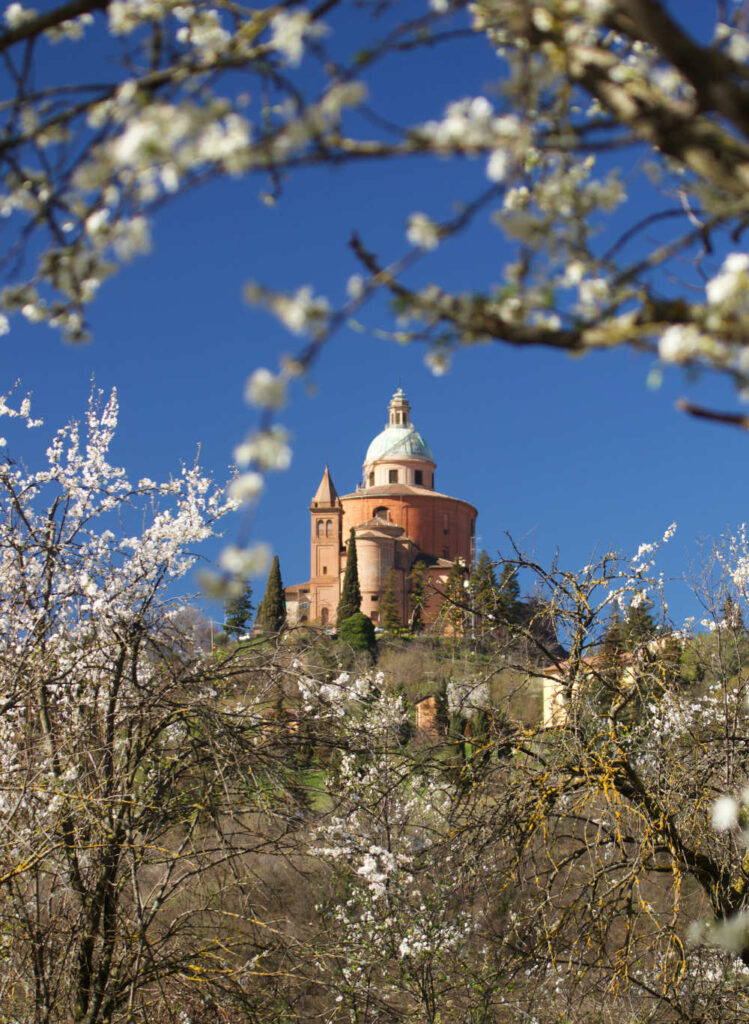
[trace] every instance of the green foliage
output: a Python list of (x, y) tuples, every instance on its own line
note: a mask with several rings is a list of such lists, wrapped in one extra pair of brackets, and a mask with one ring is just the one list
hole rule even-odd
[(635, 607), (631, 606), (623, 619), (618, 609), (614, 609), (611, 615), (599, 647), (600, 652), (607, 666), (612, 666), (625, 652), (633, 652), (657, 637), (659, 631), (653, 619), (651, 602), (645, 601)]
[(337, 621), (338, 625), (361, 610), (361, 592), (359, 583), (355, 531), (351, 527), (347, 549), (347, 558), (340, 600), (337, 609)]
[(491, 760), (492, 751), (489, 716), (484, 708), (476, 708), (473, 714), (470, 725), (471, 767), (473, 771), (489, 764)]
[(409, 574), (411, 610), (409, 625), (410, 630), (413, 634), (420, 632), (423, 627), (423, 609), (426, 598), (427, 569), (425, 563), (420, 560), (415, 562)]
[(475, 616), (475, 632), (478, 637), (496, 636), (498, 627), (502, 628), (502, 636), (506, 635), (507, 629), (520, 621), (522, 606), (520, 601), (516, 567), (509, 563), (504, 563), (498, 584), (495, 573), (494, 564), (486, 551), (482, 551), (470, 576), (470, 594), (472, 610)]
[(258, 609), (257, 621), (264, 632), (275, 633), (280, 631), (285, 621), (286, 613), (283, 586), (278, 555), (275, 555), (268, 577), (264, 597)]
[(355, 650), (373, 652), (376, 648), (376, 640), (374, 626), (371, 619), (360, 611), (339, 623), (338, 634), (339, 641), (346, 643)]
[(250, 632), (254, 608), (252, 601), (252, 589), (249, 583), (246, 583), (241, 592), (235, 597), (229, 599), (225, 604), (223, 629), (227, 636), (237, 638)]
[(385, 579), (385, 587), (382, 593), (379, 606), (380, 614), (380, 622), (384, 630), (389, 633), (397, 633), (402, 627), (395, 591), (396, 583), (396, 577), (393, 569), (389, 567)]
[(510, 625), (516, 624), (520, 617), (520, 591), (517, 576), (517, 568), (509, 563), (505, 563), (502, 570), (498, 587), (498, 597), (497, 601), (498, 613), (501, 623)]
[(467, 599), (467, 591), (465, 585), (467, 578), (467, 571), (465, 565), (457, 559), (452, 566), (445, 585), (445, 598), (442, 611), (443, 618), (448, 627), (450, 633), (454, 639), (463, 637), (467, 628), (470, 614)]
[(470, 592), (473, 609), (477, 617), (479, 627), (491, 627), (496, 619), (499, 594), (493, 564), (486, 551), (482, 551), (470, 576)]
[(626, 649), (631, 651), (655, 638), (659, 631), (654, 621), (652, 611), (652, 602), (644, 600), (635, 606), (630, 605), (625, 620), (624, 636)]

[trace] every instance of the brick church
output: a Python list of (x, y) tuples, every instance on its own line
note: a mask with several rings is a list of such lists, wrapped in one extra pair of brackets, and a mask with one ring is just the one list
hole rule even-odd
[(439, 608), (439, 597), (454, 561), (460, 560), (467, 566), (473, 565), (476, 510), (471, 504), (435, 491), (435, 459), (428, 445), (410, 421), (410, 404), (400, 387), (389, 402), (389, 424), (371, 441), (364, 460), (362, 481), (352, 493), (339, 496), (327, 465), (310, 506), (311, 528), (311, 565), (309, 582), (286, 588), (287, 613), (290, 624), (334, 625), (347, 556), (346, 550), (351, 528), (355, 531), (358, 571), (362, 599), (361, 610), (379, 624), (378, 606), (391, 568), (401, 622), (408, 623), (411, 613), (409, 574), (417, 561), (425, 565), (428, 598), (424, 610), (425, 621), (433, 620)]

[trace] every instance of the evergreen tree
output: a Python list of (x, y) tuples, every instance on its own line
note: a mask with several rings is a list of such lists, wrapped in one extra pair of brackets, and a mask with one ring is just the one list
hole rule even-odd
[(485, 630), (492, 627), (497, 617), (499, 596), (496, 578), (492, 561), (486, 551), (482, 551), (471, 574), (470, 581), (470, 592), (473, 610), (478, 618), (478, 626)]
[(652, 603), (647, 600), (642, 600), (638, 604), (629, 606), (624, 624), (624, 640), (626, 649), (632, 651), (652, 640), (658, 633), (658, 628), (654, 621), (652, 613)]
[(380, 622), (384, 630), (390, 633), (395, 633), (402, 627), (395, 590), (396, 584), (396, 578), (394, 569), (389, 567), (385, 579), (385, 586), (380, 599)]
[(519, 621), (520, 613), (519, 585), (517, 577), (517, 568), (510, 563), (505, 563), (502, 570), (498, 587), (498, 614), (500, 621), (504, 624), (515, 624)]
[(258, 623), (264, 632), (275, 633), (280, 631), (285, 621), (286, 613), (283, 586), (278, 555), (275, 555), (268, 577), (264, 597), (258, 609)]
[(606, 630), (600, 642), (600, 653), (606, 666), (612, 666), (619, 658), (625, 648), (625, 625), (616, 606), (611, 614)]
[(227, 636), (237, 638), (250, 632), (254, 607), (252, 603), (252, 589), (249, 583), (246, 583), (241, 592), (235, 597), (229, 599), (225, 604), (223, 629)]
[(419, 633), (423, 627), (423, 610), (426, 599), (427, 568), (424, 562), (419, 559), (413, 566), (409, 574), (411, 609), (409, 628), (412, 633)]
[(487, 712), (484, 708), (476, 708), (471, 719), (470, 730), (471, 758), (471, 767), (475, 770), (489, 763), (491, 759), (490, 728), (489, 718)]
[(371, 619), (360, 611), (339, 623), (338, 634), (339, 641), (347, 644), (355, 650), (374, 652), (376, 648), (376, 640), (374, 626)]
[(341, 594), (337, 610), (337, 621), (339, 625), (345, 620), (360, 611), (361, 605), (361, 593), (358, 575), (357, 555), (354, 528), (351, 527), (347, 549), (347, 558)]

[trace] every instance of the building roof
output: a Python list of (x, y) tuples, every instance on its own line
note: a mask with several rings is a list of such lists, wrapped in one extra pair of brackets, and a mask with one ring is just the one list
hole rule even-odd
[(452, 501), (456, 501), (474, 508), (470, 502), (447, 495), (422, 486), (400, 483), (394, 483), (358, 489), (359, 490), (341, 496), (341, 500), (356, 498), (389, 497), (395, 497), (407, 495), (446, 499)]
[(338, 502), (338, 496), (330, 474), (328, 466), (326, 464), (323, 476), (316, 492), (312, 500), (313, 506), (332, 507)]
[(404, 425), (396, 425), (390, 424), (373, 439), (368, 448), (365, 459), (365, 465), (378, 461), (389, 459), (403, 459), (434, 462), (434, 458), (429, 446), (411, 423)]

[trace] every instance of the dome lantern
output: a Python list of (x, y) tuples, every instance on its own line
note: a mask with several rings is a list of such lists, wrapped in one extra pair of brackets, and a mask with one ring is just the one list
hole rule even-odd
[(364, 486), (368, 488), (386, 484), (406, 484), (433, 488), (435, 461), (429, 446), (410, 421), (410, 405), (403, 390), (399, 387), (388, 404), (389, 424), (374, 438), (368, 447), (364, 462)]
[(409, 425), (410, 419), (410, 405), (400, 385), (392, 397), (388, 407), (389, 411), (389, 426), (405, 426)]

